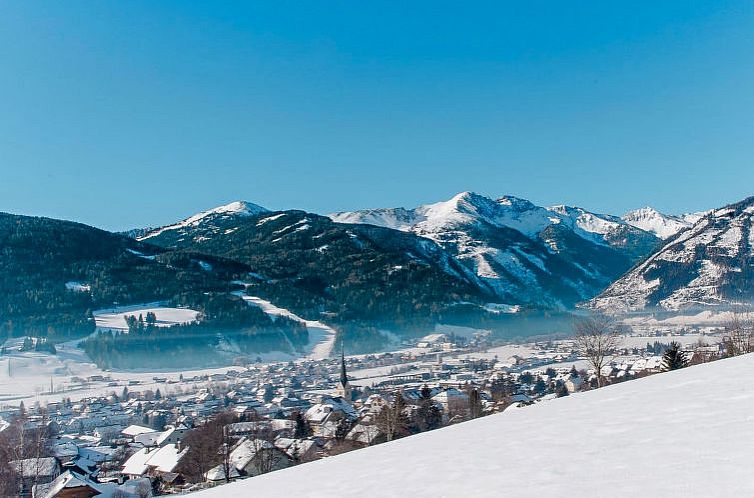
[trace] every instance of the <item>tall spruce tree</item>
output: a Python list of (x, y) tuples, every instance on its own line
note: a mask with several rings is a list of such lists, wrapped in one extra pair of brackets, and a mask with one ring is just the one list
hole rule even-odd
[(685, 354), (681, 349), (680, 343), (673, 341), (670, 344), (663, 355), (662, 366), (664, 371), (676, 370), (688, 366), (689, 362)]

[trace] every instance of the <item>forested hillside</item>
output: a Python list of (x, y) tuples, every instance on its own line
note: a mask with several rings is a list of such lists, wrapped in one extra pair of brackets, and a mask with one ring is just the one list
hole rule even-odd
[(21, 335), (47, 336), (54, 340), (85, 335), (95, 330), (91, 311), (100, 307), (143, 302), (171, 300), (212, 291), (229, 291), (229, 281), (247, 271), (247, 267), (241, 264), (188, 252), (170, 251), (81, 224), (65, 221), (0, 213), (0, 332), (0, 336)]

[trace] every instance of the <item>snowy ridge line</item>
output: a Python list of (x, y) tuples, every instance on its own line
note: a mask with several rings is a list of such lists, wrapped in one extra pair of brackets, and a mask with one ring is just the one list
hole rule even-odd
[(147, 240), (169, 230), (175, 230), (196, 225), (206, 218), (212, 216), (251, 216), (263, 213), (270, 212), (267, 209), (252, 203), (244, 201), (234, 201), (234, 202), (199, 213), (174, 224), (165, 226), (152, 231), (136, 239), (140, 241)]

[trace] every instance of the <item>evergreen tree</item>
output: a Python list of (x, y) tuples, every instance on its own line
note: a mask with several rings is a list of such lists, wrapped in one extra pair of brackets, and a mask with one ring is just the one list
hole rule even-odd
[(420, 391), (420, 398), (418, 404), (418, 408), (416, 412), (417, 424), (419, 430), (424, 431), (432, 430), (440, 427), (442, 420), (442, 413), (432, 399), (431, 391), (425, 384)]
[(676, 370), (688, 366), (689, 362), (685, 354), (681, 349), (680, 343), (673, 341), (670, 344), (663, 354), (662, 365), (663, 371)]
[(346, 418), (343, 418), (338, 421), (335, 432), (335, 439), (338, 441), (343, 441), (353, 427), (353, 423)]
[(162, 396), (159, 388), (155, 391), (154, 395), (154, 399), (157, 400), (161, 400), (162, 398)]
[(274, 390), (272, 386), (268, 384), (265, 388), (264, 392), (263, 399), (265, 403), (270, 403), (274, 397)]
[(308, 422), (301, 413), (297, 411), (294, 416), (294, 420), (296, 424), (294, 432), (294, 439), (304, 439), (312, 435), (312, 430)]

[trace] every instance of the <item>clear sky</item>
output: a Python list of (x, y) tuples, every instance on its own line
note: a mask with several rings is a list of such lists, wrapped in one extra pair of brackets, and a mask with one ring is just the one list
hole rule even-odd
[(491, 195), (514, 194), (544, 205), (565, 203), (616, 214), (648, 204), (672, 213), (711, 208), (754, 194), (754, 4), (749, 1), (638, 1), (352, 2), (327, 2), (49, 1), (0, 1), (0, 211), (73, 219), (111, 229), (163, 224), (239, 198), (274, 209), (299, 208), (322, 213), (368, 207), (412, 206), (445, 199), (464, 189)]

